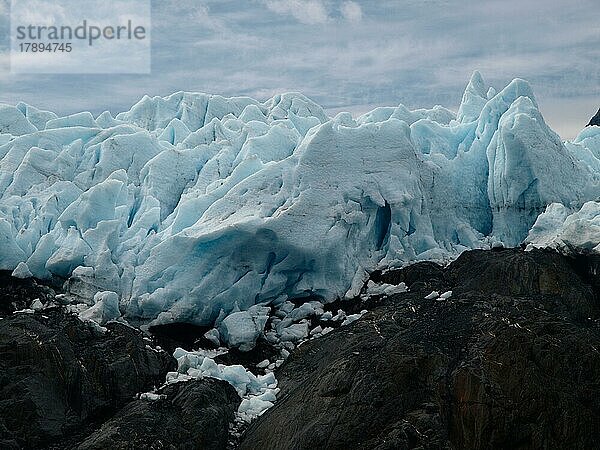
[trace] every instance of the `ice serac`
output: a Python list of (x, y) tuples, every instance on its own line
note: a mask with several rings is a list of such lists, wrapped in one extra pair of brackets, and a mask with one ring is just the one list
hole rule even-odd
[[(599, 182), (598, 173), (591, 169), (587, 163), (578, 159), (576, 154), (569, 152), (558, 136), (545, 124), (532, 95), (518, 96), (499, 120), (498, 128), (488, 147), (487, 152), (490, 175), (488, 179), (488, 192), (491, 207), (494, 212), (493, 235), (512, 247), (519, 244), (538, 216), (548, 204), (558, 202), (571, 207), (581, 206), (585, 199), (593, 198), (599, 191)], [(524, 90), (515, 85), (516, 90)]]
[(249, 348), (262, 331), (266, 307), (290, 300), (326, 302), (359, 295), (370, 270), (424, 259), (448, 260), (466, 249), (519, 244), (527, 237), (540, 242), (570, 244), (568, 222), (587, 221), (599, 193), (600, 155), (600, 127), (588, 127), (572, 142), (563, 142), (543, 121), (530, 86), (518, 78), (499, 92), (487, 86), (479, 72), (469, 82), (457, 115), (440, 106), (412, 111), (403, 106), (376, 109), (356, 119), (346, 112), (330, 118), (318, 104), (298, 93), (279, 94), (263, 103), (247, 97), (227, 98), (215, 95), (179, 92), (167, 97), (145, 97), (128, 111), (116, 115), (83, 113), (62, 117), (22, 104), (0, 108), (0, 268), (24, 276), (63, 280), (70, 297), (90, 301), (98, 292), (114, 292), (89, 312), (119, 314), (154, 323), (181, 321), (214, 327), (221, 339), (232, 347)]
[(472, 122), (479, 118), (482, 111), (488, 100), (487, 95), (488, 88), (485, 87), (484, 79), (479, 71), (475, 71), (472, 75), (470, 80), (464, 92), (457, 116), (457, 120), (463, 123)]

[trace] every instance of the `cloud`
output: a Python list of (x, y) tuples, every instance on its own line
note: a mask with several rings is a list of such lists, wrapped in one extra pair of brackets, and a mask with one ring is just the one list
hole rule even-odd
[[(403, 102), (408, 108), (429, 107), (437, 103), (456, 109), (472, 70), (480, 69), (488, 83), (500, 89), (517, 76), (530, 80), (544, 114), (558, 131), (568, 137), (595, 112), (600, 94), (600, 80), (597, 18), (591, 13), (599, 0), (492, 0), (485, 2), (477, 0), (329, 0), (152, 0), (152, 75), (80, 76), (12, 76), (0, 57), (0, 101), (15, 103), (21, 100), (55, 110), (62, 114), (88, 109), (99, 112), (107, 108), (115, 112), (125, 109), (144, 95), (167, 95), (177, 90), (198, 91), (229, 96), (248, 95), (264, 99), (278, 92), (293, 90), (302, 92), (327, 108), (363, 112), (375, 106), (393, 106)], [(0, 18), (0, 34), (9, 27), (7, 15)], [(7, 47), (0, 39), (0, 52)]]
[(85, 20), (87, 27), (98, 27), (124, 25), (130, 19), (133, 24), (145, 26), (146, 36), (150, 37), (150, 6), (148, 2), (141, 0), (122, 2), (117, 5), (105, 3), (100, 4), (95, 8), (90, 7), (90, 1), (81, 1), (75, 4), (67, 5), (63, 2), (52, 2), (37, 0), (21, 0), (12, 4), (11, 15), (14, 37), (15, 27), (32, 25), (38, 27), (29, 40), (35, 40), (43, 44), (54, 44), (54, 52), (20, 51), (20, 44), (26, 45), (26, 41), (14, 39), (11, 60), (11, 70), (15, 73), (67, 73), (72, 74), (107, 73), (147, 73), (150, 68), (150, 38), (139, 41), (132, 39), (99, 39), (92, 44), (89, 28), (85, 30), (88, 39), (69, 39), (72, 50), (68, 52), (56, 51), (59, 42), (51, 40), (50, 33), (45, 27), (50, 26), (61, 28), (68, 27), (72, 30), (82, 27)]
[(169, 28), (173, 27), (173, 17), (185, 18), (185, 22), (197, 24), (198, 29), (204, 29), (212, 31), (216, 33), (225, 33), (229, 32), (227, 25), (223, 19), (217, 15), (211, 14), (210, 7), (206, 0), (180, 0), (176, 2), (158, 2), (153, 5), (153, 22), (159, 26)]
[(266, 0), (265, 3), (268, 9), (279, 14), (291, 15), (303, 24), (320, 24), (325, 23), (330, 19), (326, 8), (321, 0)]
[(362, 9), (360, 5), (354, 1), (344, 1), (340, 7), (340, 11), (343, 17), (347, 20), (351, 22), (361, 22), (363, 14), (362, 13)]

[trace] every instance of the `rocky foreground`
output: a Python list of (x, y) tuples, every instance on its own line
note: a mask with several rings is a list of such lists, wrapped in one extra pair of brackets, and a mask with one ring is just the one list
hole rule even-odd
[[(228, 383), (207, 378), (160, 387), (176, 362), (158, 346), (154, 338), (124, 324), (111, 321), (105, 329), (80, 320), (61, 306), (42, 308), (57, 299), (54, 290), (30, 280), (18, 280), (3, 274), (0, 285), (0, 448), (74, 448), (85, 449), (124, 448), (214, 449), (238, 446), (243, 449), (321, 449), (353, 448), (376, 449), (432, 448), (593, 448), (600, 439), (600, 264), (598, 256), (567, 257), (547, 250), (468, 251), (447, 267), (422, 262), (397, 271), (371, 274), (374, 282), (408, 285), (408, 292), (353, 301), (345, 309), (370, 311), (360, 320), (300, 345), (277, 371), (280, 391), (276, 405), (252, 423), (238, 443), (230, 439), (229, 428), (241, 399)], [(142, 394), (156, 388), (155, 394)]]

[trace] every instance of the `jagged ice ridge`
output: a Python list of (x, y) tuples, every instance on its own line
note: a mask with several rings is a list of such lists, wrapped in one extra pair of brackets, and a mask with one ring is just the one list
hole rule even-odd
[[(226, 316), (257, 304), (280, 304), (289, 299), (331, 300), (358, 296), (371, 270), (420, 260), (452, 258), (467, 249), (517, 245), (526, 239), (532, 244), (562, 246), (572, 243), (595, 249), (600, 241), (600, 204), (595, 201), (600, 193), (600, 127), (588, 127), (572, 142), (563, 142), (544, 122), (529, 84), (517, 78), (499, 92), (487, 86), (477, 71), (469, 82), (457, 114), (440, 106), (412, 111), (403, 106), (376, 109), (356, 119), (346, 112), (330, 118), (321, 107), (299, 93), (280, 94), (263, 103), (246, 97), (226, 98), (214, 95), (179, 92), (165, 98), (145, 97), (128, 111), (113, 117), (107, 111), (95, 118), (89, 111), (64, 117), (23, 104), (0, 105), (0, 269), (15, 270), (15, 275), (63, 279), (70, 296), (91, 299), (97, 292), (117, 292), (121, 310), (127, 317), (157, 324), (180, 320), (202, 325), (220, 324)], [(583, 226), (587, 242), (579, 241)]]

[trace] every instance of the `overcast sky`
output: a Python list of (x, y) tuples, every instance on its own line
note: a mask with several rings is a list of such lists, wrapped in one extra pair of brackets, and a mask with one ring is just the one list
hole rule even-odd
[(464, 87), (474, 69), (480, 70), (488, 83), (500, 89), (515, 76), (531, 81), (546, 120), (565, 139), (574, 137), (600, 106), (600, 10), (597, 0), (301, 0), (194, 0), (153, 1), (152, 20), (152, 72), (148, 75), (10, 75), (6, 52), (8, 45), (8, 1), (0, 0), (1, 27), (4, 37), (0, 57), (0, 102), (15, 103), (19, 100), (63, 114), (86, 110), (98, 113), (106, 109), (115, 112), (126, 110), (143, 95), (166, 95), (179, 90), (235, 95), (249, 95), (262, 100), (283, 91), (300, 91), (333, 112), (341, 110), (362, 113), (376, 106), (394, 106), (402, 103), (411, 108), (428, 107), (438, 104), (457, 109)]

